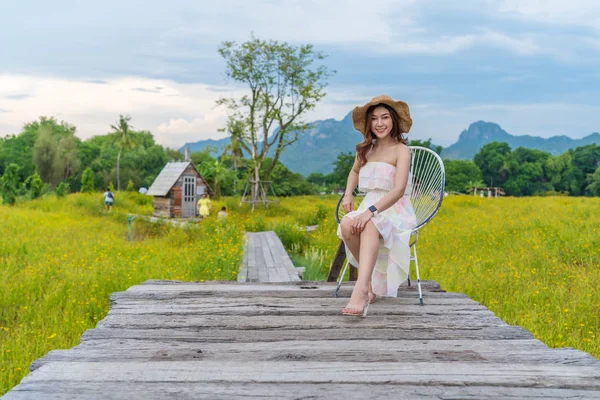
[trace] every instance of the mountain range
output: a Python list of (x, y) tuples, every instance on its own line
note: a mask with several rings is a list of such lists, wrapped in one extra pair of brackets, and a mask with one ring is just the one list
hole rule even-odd
[[(299, 139), (282, 152), (280, 160), (290, 171), (298, 172), (306, 176), (313, 172), (330, 173), (333, 169), (333, 164), (340, 152), (355, 152), (355, 147), (362, 139), (362, 135), (353, 128), (350, 112), (343, 120), (328, 119), (311, 123), (311, 127), (306, 133), (299, 135)], [(443, 158), (452, 159), (470, 159), (486, 144), (496, 141), (508, 143), (512, 149), (523, 147), (542, 150), (555, 155), (561, 154), (570, 149), (595, 143), (600, 145), (600, 133), (596, 132), (580, 139), (573, 139), (564, 135), (546, 138), (524, 135), (519, 136), (510, 134), (503, 130), (497, 123), (477, 121), (461, 132), (457, 142), (443, 149), (441, 154)], [(188, 146), (192, 152), (201, 151), (208, 146), (214, 146), (217, 150), (217, 154), (221, 154), (224, 148), (229, 142), (229, 137), (218, 140), (205, 140), (185, 144), (181, 150)]]

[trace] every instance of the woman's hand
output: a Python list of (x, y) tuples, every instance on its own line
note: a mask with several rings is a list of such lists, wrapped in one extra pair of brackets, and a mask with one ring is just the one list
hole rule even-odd
[(344, 195), (344, 197), (342, 201), (342, 206), (345, 212), (348, 213), (354, 210), (354, 199), (352, 195)]
[(371, 219), (373, 217), (373, 213), (371, 211), (367, 210), (362, 213), (353, 219), (352, 228), (351, 227), (351, 232), (355, 234), (360, 234), (364, 229), (367, 224)]

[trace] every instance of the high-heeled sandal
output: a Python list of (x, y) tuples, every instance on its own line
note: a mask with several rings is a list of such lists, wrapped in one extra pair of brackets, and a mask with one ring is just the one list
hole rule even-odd
[(370, 295), (369, 298), (363, 307), (362, 310), (354, 308), (351, 308), (347, 307), (343, 308), (342, 313), (344, 315), (363, 317), (363, 318), (367, 316), (368, 307), (370, 304)]
[(375, 293), (373, 292), (369, 292), (368, 294), (369, 298), (368, 303), (371, 304), (375, 303), (377, 299), (377, 297)]

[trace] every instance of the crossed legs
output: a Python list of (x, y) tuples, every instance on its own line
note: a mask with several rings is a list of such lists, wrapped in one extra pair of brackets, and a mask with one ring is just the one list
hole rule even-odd
[(352, 233), (352, 218), (346, 217), (341, 220), (341, 229), (344, 240), (350, 252), (353, 254), (360, 264), (358, 280), (357, 280), (350, 300), (346, 308), (350, 313), (355, 314), (361, 313), (367, 302), (372, 302), (375, 296), (372, 292), (371, 283), (372, 275), (378, 255), (380, 233), (370, 220), (360, 234)]

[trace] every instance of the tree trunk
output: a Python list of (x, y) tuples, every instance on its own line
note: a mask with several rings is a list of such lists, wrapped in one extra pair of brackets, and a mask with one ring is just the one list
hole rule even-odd
[(120, 191), (120, 159), (122, 151), (122, 147), (121, 149), (120, 147), (117, 159), (117, 166), (116, 170), (117, 176), (117, 191)]
[(260, 195), (260, 165), (259, 163), (254, 167), (253, 178), (253, 182), (251, 182), (251, 194), (253, 206), (254, 208), (254, 202), (255, 204), (258, 200)]

